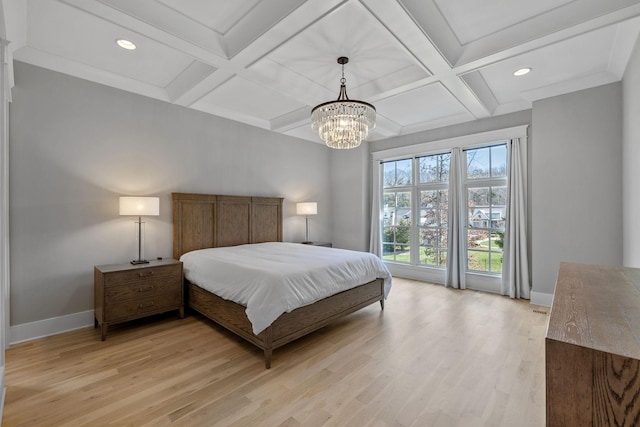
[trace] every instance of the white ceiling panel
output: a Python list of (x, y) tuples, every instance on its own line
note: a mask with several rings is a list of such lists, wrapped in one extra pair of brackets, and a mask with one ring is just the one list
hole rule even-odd
[[(373, 103), (378, 111), (378, 123), (368, 140), (376, 140), (531, 108), (531, 101), (621, 80), (640, 31), (640, 0), (394, 0), (3, 0), (0, 5), (5, 18), (10, 57), (74, 76), (314, 142), (323, 143), (310, 129), (310, 111), (316, 104), (338, 98), (341, 70), (335, 59), (342, 55), (351, 58), (344, 71), (349, 97)], [(128, 52), (117, 47), (114, 39), (122, 37), (136, 42), (138, 49)], [(511, 75), (515, 69), (526, 66), (534, 71), (519, 80)]]
[[(616, 27), (606, 27), (549, 46), (502, 61), (482, 69), (480, 72), (500, 105), (522, 99), (521, 93), (539, 88), (579, 79), (583, 76), (601, 73), (607, 71), (612, 50), (616, 37)], [(528, 66), (533, 70), (527, 75), (519, 77), (512, 76), (514, 71)]]
[[(408, 67), (417, 67), (417, 61), (379, 21), (357, 2), (348, 2), (322, 18), (267, 55), (274, 66), (283, 67), (307, 78), (310, 82), (320, 84), (332, 92), (339, 88), (341, 69), (336, 60), (341, 56), (348, 56), (350, 61), (345, 67), (345, 76), (348, 88), (355, 88), (378, 80)], [(420, 79), (429, 75), (424, 69)]]
[[(160, 87), (165, 87), (194, 60), (191, 57), (134, 32), (57, 1), (42, 0), (28, 3), (27, 28), (28, 47), (69, 60)], [(138, 48), (134, 51), (128, 51), (118, 47), (115, 42), (117, 38), (124, 38), (134, 42)]]
[(197, 22), (223, 35), (254, 7), (260, 0), (217, 0), (213, 1), (209, 0), (156, 0), (156, 1)]
[(223, 109), (242, 112), (244, 114), (256, 117), (263, 120), (270, 120), (296, 109), (304, 107), (304, 105), (291, 98), (286, 97), (268, 88), (239, 77), (234, 77), (220, 86), (197, 102), (200, 108), (206, 106), (212, 106)]
[(464, 107), (446, 89), (442, 84), (432, 84), (411, 91), (388, 98), (377, 102), (376, 107), (379, 114), (384, 116), (403, 127), (412, 125), (423, 122), (429, 122), (435, 120), (467, 113)]
[(515, 25), (536, 16), (577, 0), (547, 0), (525, 1), (485, 0), (481, 1), (475, 0), (434, 0), (443, 17), (448, 23), (462, 45)]

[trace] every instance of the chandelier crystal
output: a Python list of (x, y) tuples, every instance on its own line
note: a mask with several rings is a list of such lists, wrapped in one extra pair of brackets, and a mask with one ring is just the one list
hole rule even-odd
[(313, 108), (311, 114), (312, 128), (330, 148), (339, 149), (357, 148), (375, 126), (376, 110), (372, 104), (361, 101), (349, 99), (346, 92), (346, 80), (344, 76), (344, 64), (348, 63), (348, 57), (341, 57), (336, 60), (342, 66), (342, 75), (339, 95), (337, 101), (331, 101), (320, 104)]

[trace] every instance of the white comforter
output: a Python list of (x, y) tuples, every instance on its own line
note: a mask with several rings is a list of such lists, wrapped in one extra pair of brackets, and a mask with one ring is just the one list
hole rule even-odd
[(386, 299), (391, 287), (391, 275), (386, 267), (378, 257), (370, 253), (292, 243), (272, 242), (228, 247), (197, 250), (184, 254), (180, 259), (184, 264), (185, 277), (191, 282), (223, 298), (244, 305), (254, 333), (259, 334), (282, 314), (312, 303), (326, 297), (382, 277), (385, 283), (384, 292)]

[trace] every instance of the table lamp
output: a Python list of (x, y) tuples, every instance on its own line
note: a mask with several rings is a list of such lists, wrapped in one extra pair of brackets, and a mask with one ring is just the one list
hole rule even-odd
[(301, 243), (308, 244), (313, 243), (309, 239), (309, 226), (308, 215), (317, 215), (317, 202), (301, 202), (296, 204), (296, 213), (299, 215), (305, 215), (306, 223), (306, 240)]
[(143, 225), (142, 216), (159, 216), (159, 197), (141, 197), (123, 196), (119, 198), (119, 215), (131, 215), (138, 216), (137, 226), (138, 230), (138, 259), (130, 261), (132, 265), (149, 263), (149, 261), (142, 258), (142, 250), (143, 246), (142, 241), (142, 231)]

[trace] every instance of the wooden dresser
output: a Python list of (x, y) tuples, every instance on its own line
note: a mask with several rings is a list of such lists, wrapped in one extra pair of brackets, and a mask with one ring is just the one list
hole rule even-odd
[(565, 263), (561, 263), (545, 342), (546, 372), (546, 408), (547, 426), (634, 426), (640, 424), (640, 269)]
[(94, 266), (94, 298), (95, 326), (101, 326), (102, 340), (105, 340), (109, 325), (124, 322), (151, 315), (173, 310), (179, 310), (180, 318), (184, 317), (183, 292), (183, 269), (182, 262), (171, 259), (166, 259), (138, 265), (126, 264), (118, 264)]

